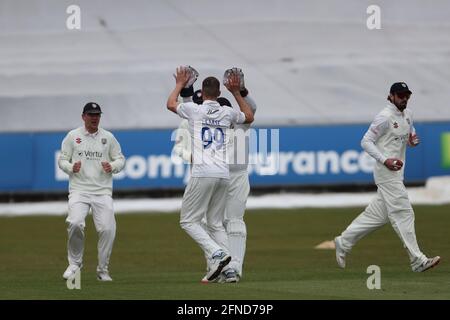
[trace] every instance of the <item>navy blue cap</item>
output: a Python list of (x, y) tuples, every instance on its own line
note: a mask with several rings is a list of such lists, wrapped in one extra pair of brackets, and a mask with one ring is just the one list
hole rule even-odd
[(217, 101), (221, 106), (225, 106), (232, 107), (231, 102), (227, 99), (223, 97), (219, 97), (218, 99), (217, 97)]
[(399, 93), (404, 93), (406, 92), (410, 94), (412, 93), (409, 89), (406, 83), (402, 82), (397, 82), (393, 84), (392, 85), (390, 89), (390, 93), (392, 94)]
[(83, 114), (89, 113), (100, 114), (102, 113), (102, 111), (99, 104), (98, 104), (94, 102), (90, 102), (86, 104), (83, 109)]
[(199, 90), (195, 91), (192, 97), (193, 102), (200, 105), (201, 104), (203, 104), (202, 92), (199, 88)]

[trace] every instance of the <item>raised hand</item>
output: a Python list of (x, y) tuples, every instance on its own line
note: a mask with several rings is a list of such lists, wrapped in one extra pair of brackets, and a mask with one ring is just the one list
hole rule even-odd
[(182, 88), (184, 88), (188, 82), (191, 76), (191, 73), (188, 68), (181, 66), (176, 69), (175, 79), (176, 81), (176, 86), (178, 86)]
[(240, 88), (240, 78), (239, 74), (233, 72), (231, 73), (230, 73), (228, 77), (228, 81), (224, 84), (229, 91), (234, 95), (235, 94), (239, 94)]
[(223, 78), (223, 83), (226, 88), (230, 77), (232, 74), (236, 74), (239, 75), (240, 81), (240, 90), (244, 90), (245, 88), (244, 78), (244, 74), (240, 68), (232, 67), (234, 68), (232, 68), (225, 70)]

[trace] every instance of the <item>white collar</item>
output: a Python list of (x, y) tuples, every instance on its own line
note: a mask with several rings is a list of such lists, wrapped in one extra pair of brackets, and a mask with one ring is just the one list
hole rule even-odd
[(387, 105), (389, 109), (395, 113), (395, 114), (403, 116), (405, 114), (404, 111), (407, 109), (405, 108), (403, 112), (399, 110), (394, 104), (389, 104)]
[(220, 107), (220, 104), (216, 101), (210, 100), (206, 100), (202, 102), (204, 103), (202, 104), (206, 104), (212, 107)]
[(99, 133), (100, 129), (99, 127), (98, 130), (94, 133), (89, 133), (85, 127), (83, 125), (83, 134), (86, 136), (96, 137)]

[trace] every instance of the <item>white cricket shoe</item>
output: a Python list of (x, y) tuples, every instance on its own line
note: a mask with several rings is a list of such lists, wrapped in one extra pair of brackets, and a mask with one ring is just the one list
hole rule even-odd
[(336, 256), (336, 260), (339, 267), (344, 269), (346, 266), (346, 259), (345, 261), (346, 256), (346, 252), (342, 249), (340, 236), (334, 239), (335, 244)]
[(113, 280), (110, 276), (108, 272), (109, 271), (97, 271), (97, 280), (102, 281), (108, 282), (109, 281), (113, 281)]
[(223, 278), (223, 283), (235, 283), (239, 282), (240, 278), (236, 270), (229, 268), (231, 269), (225, 270), (227, 271), (222, 272)]
[(212, 258), (212, 262), (210, 266), (210, 269), (206, 275), (206, 280), (211, 281), (219, 277), (223, 269), (231, 260), (231, 256), (223, 251), (224, 250), (218, 250), (217, 252), (213, 254)]
[(78, 270), (79, 271), (81, 268), (81, 266), (75, 265), (69, 265), (63, 274), (62, 278), (63, 277), (66, 280), (72, 280), (75, 276)]
[(428, 258), (423, 264), (413, 271), (416, 272), (423, 272), (431, 268), (432, 268), (438, 264), (439, 264), (440, 260), (440, 256), (437, 256), (433, 258)]

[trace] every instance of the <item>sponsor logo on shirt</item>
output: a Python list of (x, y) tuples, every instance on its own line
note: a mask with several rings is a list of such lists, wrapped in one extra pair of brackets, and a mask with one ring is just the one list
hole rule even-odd
[(78, 154), (81, 157), (85, 156), (86, 160), (102, 160), (103, 154), (102, 152), (95, 151), (91, 151), (85, 150), (83, 151), (79, 151)]
[(395, 142), (396, 141), (400, 140), (402, 143), (406, 143), (409, 139), (409, 133), (401, 135), (399, 135), (394, 138)]
[(218, 112), (220, 110), (218, 109), (209, 109), (207, 112), (208, 115), (210, 115)]

